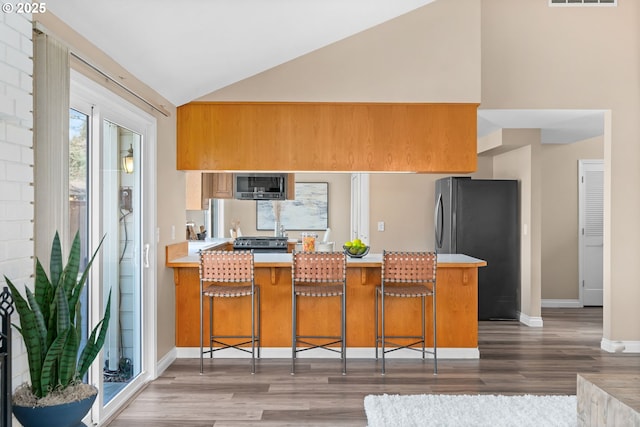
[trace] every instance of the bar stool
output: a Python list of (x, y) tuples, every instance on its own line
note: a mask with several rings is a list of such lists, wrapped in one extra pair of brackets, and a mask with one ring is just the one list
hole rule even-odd
[[(381, 285), (376, 287), (375, 310), (376, 344), (375, 342), (376, 360), (378, 356), (378, 347), (381, 343), (382, 353), (382, 374), (385, 375), (385, 354), (394, 351), (405, 348), (416, 351), (421, 352), (423, 360), (426, 354), (432, 354), (434, 359), (434, 374), (437, 374), (436, 304), (436, 277), (437, 255), (432, 252), (393, 252), (383, 251), (381, 279)], [(421, 298), (421, 335), (385, 335), (385, 299), (390, 297), (409, 298)], [(432, 305), (433, 350), (425, 350), (425, 299), (431, 297)], [(420, 339), (405, 345), (387, 341), (387, 338), (396, 339)], [(379, 298), (380, 300), (381, 322), (378, 324), (379, 312)], [(415, 348), (415, 344), (421, 344), (422, 348)], [(391, 349), (385, 348), (392, 345)]]
[[(255, 355), (257, 342), (257, 356), (260, 357), (260, 287), (254, 284), (254, 258), (253, 251), (201, 251), (199, 271), (200, 277), (200, 373), (203, 373), (203, 356), (206, 352), (213, 358), (213, 352), (230, 348), (234, 348), (251, 354), (251, 373), (255, 374)], [(237, 298), (240, 297), (251, 297), (251, 335), (215, 335), (213, 329), (213, 298)], [(209, 297), (209, 350), (203, 350), (203, 303), (204, 297)], [(238, 344), (230, 344), (226, 339), (239, 339), (249, 339)], [(251, 350), (240, 347), (251, 342)], [(214, 343), (219, 344), (220, 348), (213, 348)]]
[[(292, 358), (291, 375), (295, 374), (295, 359), (298, 352), (319, 348), (334, 352), (340, 353), (342, 361), (342, 374), (346, 375), (346, 255), (342, 252), (299, 252), (293, 251), (292, 256), (293, 261), (292, 266)], [(339, 336), (306, 335), (298, 335), (297, 328), (297, 301), (298, 297), (341, 297), (341, 330)], [(333, 340), (323, 344), (309, 343), (306, 339), (323, 340)], [(338, 343), (342, 344), (340, 350), (329, 347)], [(314, 313), (319, 316), (328, 316), (328, 313)], [(306, 346), (302, 348), (297, 347), (298, 342)]]

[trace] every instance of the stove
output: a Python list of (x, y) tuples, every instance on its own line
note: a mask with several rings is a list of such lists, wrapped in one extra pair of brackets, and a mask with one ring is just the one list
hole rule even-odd
[(233, 246), (234, 250), (252, 250), (256, 253), (287, 253), (287, 237), (257, 236), (242, 236), (235, 239)]

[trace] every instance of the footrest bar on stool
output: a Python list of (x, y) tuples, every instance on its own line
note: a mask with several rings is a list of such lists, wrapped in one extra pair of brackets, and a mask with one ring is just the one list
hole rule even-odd
[[(228, 344), (220, 341), (214, 340), (212, 342), (220, 345), (223, 347), (204, 350), (203, 349), (203, 354), (212, 353), (217, 351), (224, 350), (231, 348), (251, 354), (252, 352), (250, 349), (242, 348), (240, 346), (251, 343), (251, 341), (235, 344)], [(258, 340), (256, 340), (257, 344)]]
[(321, 348), (325, 350), (330, 351), (341, 354), (342, 352), (341, 350), (328, 347), (328, 345), (332, 344), (334, 343), (331, 343), (323, 345), (316, 345), (308, 343), (300, 342), (304, 344), (310, 345), (310, 347), (298, 348), (297, 347), (295, 351), (296, 353), (314, 349), (319, 348)]

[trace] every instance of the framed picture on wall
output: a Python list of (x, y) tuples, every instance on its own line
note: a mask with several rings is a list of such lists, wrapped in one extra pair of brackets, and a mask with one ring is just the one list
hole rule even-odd
[(278, 216), (280, 222), (286, 230), (326, 230), (328, 226), (328, 182), (295, 182), (295, 200), (275, 201), (256, 201), (257, 230), (274, 230), (274, 225)]

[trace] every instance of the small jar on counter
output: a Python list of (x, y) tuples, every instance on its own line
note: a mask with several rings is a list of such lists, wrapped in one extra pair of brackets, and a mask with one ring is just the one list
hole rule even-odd
[(302, 250), (305, 252), (311, 252), (316, 251), (316, 242), (318, 235), (314, 233), (303, 232), (302, 234), (301, 232), (302, 242)]

